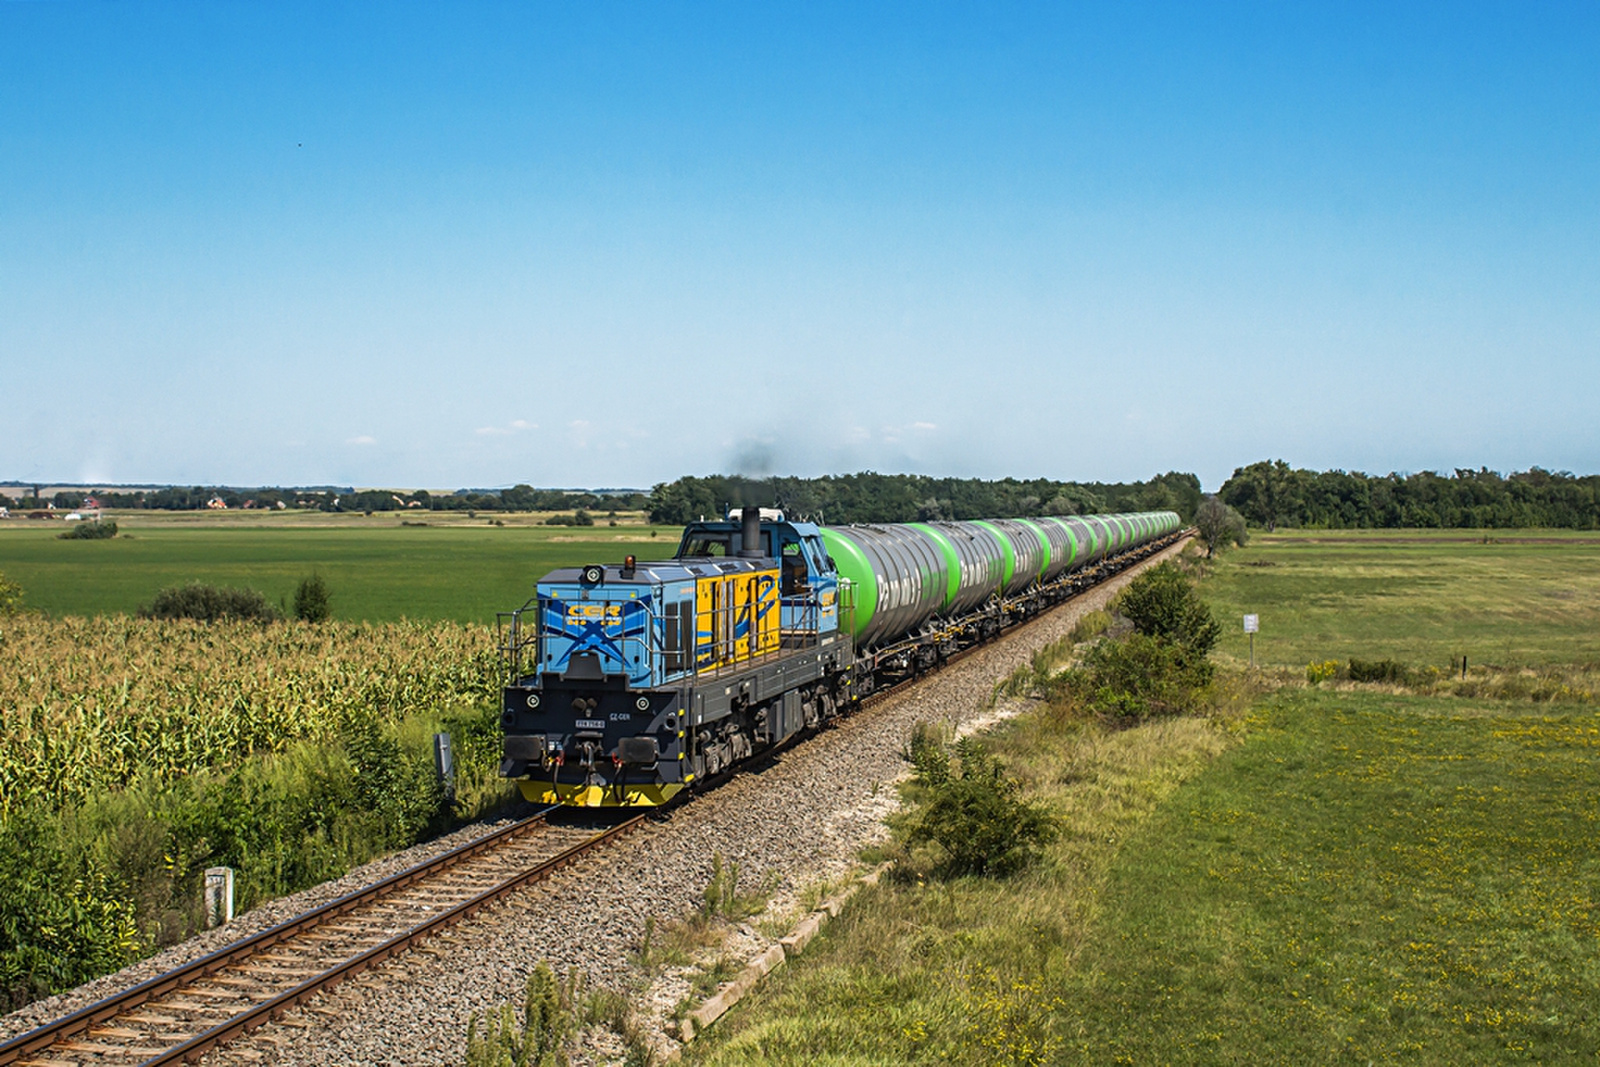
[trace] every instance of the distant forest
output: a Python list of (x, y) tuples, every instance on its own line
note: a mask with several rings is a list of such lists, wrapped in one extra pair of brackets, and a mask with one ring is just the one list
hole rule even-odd
[[(79, 509), (91, 497), (103, 507), (119, 509), (200, 510), (219, 502), (229, 508), (302, 508), (333, 512), (422, 510), (608, 513), (647, 510), (653, 522), (674, 525), (725, 514), (727, 508), (748, 505), (783, 508), (792, 515), (834, 524), (927, 521), (1171, 509), (1189, 522), (1203, 495), (1196, 475), (1174, 471), (1143, 481), (1116, 483), (1005, 479), (991, 481), (863, 472), (815, 478), (781, 477), (754, 478), (735, 475), (688, 476), (654, 486), (650, 493), (592, 493), (518, 485), (507, 489), (460, 490), (449, 494), (382, 490), (179, 487), (135, 491), (59, 492), (46, 499), (0, 497), (0, 506)], [(1402, 527), (1501, 528), (1534, 527), (1600, 529), (1600, 475), (1579, 476), (1536, 468), (1504, 475), (1487, 469), (1376, 475), (1338, 470), (1316, 472), (1273, 460), (1238, 468), (1216, 494), (1255, 527), (1393, 528)]]
[(1394, 528), (1405, 527), (1497, 528), (1544, 527), (1593, 529), (1600, 526), (1600, 475), (1579, 476), (1536, 468), (1503, 476), (1487, 469), (1458, 469), (1448, 476), (1430, 472), (1376, 476), (1337, 470), (1321, 472), (1292, 468), (1281, 460), (1259, 462), (1236, 470), (1217, 495), (1256, 527)]
[(649, 503), (652, 522), (674, 525), (724, 515), (728, 508), (750, 505), (781, 508), (791, 516), (831, 524), (937, 521), (1172, 509), (1188, 521), (1201, 499), (1200, 481), (1195, 474), (1170, 472), (1142, 482), (1115, 483), (1004, 479), (992, 481), (864, 472), (855, 474), (814, 478), (781, 477), (753, 478), (735, 475), (687, 477), (654, 486)]

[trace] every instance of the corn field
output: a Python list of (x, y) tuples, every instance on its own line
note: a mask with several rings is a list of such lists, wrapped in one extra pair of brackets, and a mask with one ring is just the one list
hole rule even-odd
[(253, 753), (280, 751), (292, 743), (330, 738), (356, 717), (392, 721), (418, 709), (494, 701), (499, 683), (492, 630), (452, 623), (322, 624), (197, 623), (112, 616), (56, 619), (24, 615), (4, 620), (0, 631), (0, 816), (26, 803), (56, 808), (91, 795), (135, 783), (169, 781), (206, 768), (224, 768)]

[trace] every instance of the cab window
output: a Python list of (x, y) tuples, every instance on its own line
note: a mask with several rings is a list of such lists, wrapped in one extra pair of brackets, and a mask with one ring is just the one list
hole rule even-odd
[(698, 536), (689, 538), (681, 555), (692, 557), (715, 556), (728, 556), (728, 540), (726, 536), (719, 537), (711, 536)]
[(781, 545), (781, 594), (787, 596), (800, 595), (809, 590), (807, 562), (800, 542), (791, 538), (785, 538)]

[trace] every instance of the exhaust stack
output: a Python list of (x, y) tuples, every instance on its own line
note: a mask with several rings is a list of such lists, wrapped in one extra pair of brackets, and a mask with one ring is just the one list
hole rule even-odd
[(760, 547), (760, 508), (756, 506), (745, 506), (742, 510), (742, 546), (739, 556), (745, 558), (762, 558), (765, 554)]

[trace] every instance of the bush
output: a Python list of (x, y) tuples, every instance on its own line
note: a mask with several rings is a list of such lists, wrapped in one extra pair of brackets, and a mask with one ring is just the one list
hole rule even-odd
[(111, 878), (93, 864), (74, 864), (64, 855), (54, 823), (24, 810), (0, 819), (0, 838), (8, 843), (0, 852), (0, 1013), (10, 1011), (42, 995), (73, 987), (138, 959), (142, 951), (133, 904), (121, 894)]
[(1335, 678), (1339, 673), (1339, 662), (1332, 660), (1314, 661), (1308, 664), (1306, 671), (1307, 682), (1313, 685)]
[(117, 536), (118, 528), (115, 521), (103, 522), (90, 522), (84, 521), (75, 523), (68, 529), (58, 534), (57, 538), (70, 540), (79, 539), (88, 540), (109, 539)]
[(1221, 628), (1186, 576), (1170, 562), (1164, 562), (1138, 575), (1124, 590), (1115, 603), (1115, 609), (1130, 620), (1139, 634), (1162, 639), (1180, 646), (1190, 655), (1203, 658), (1212, 648), (1220, 636)]
[(1374, 661), (1366, 661), (1352, 658), (1349, 662), (1349, 677), (1351, 681), (1405, 685), (1412, 680), (1412, 671), (1406, 665), (1391, 659), (1385, 659)]
[(21, 586), (0, 574), (0, 616), (15, 615), (21, 611), (24, 592)]
[(315, 574), (300, 581), (295, 595), (293, 608), (294, 618), (317, 624), (330, 618), (329, 593), (325, 582), (320, 576)]
[(1020, 783), (1005, 775), (1002, 764), (968, 737), (957, 744), (958, 765), (956, 771), (931, 788), (931, 795), (919, 812), (908, 834), (908, 844), (932, 843), (944, 855), (935, 872), (948, 877), (968, 875), (1005, 876), (1027, 867), (1038, 859), (1043, 846), (1054, 840), (1059, 830), (1055, 817), (1043, 806), (1020, 798)]
[(1062, 673), (1051, 686), (1058, 698), (1065, 697), (1091, 713), (1118, 724), (1130, 724), (1151, 718), (1191, 713), (1203, 709), (1214, 669), (1209, 661), (1170, 641), (1136, 632), (1121, 641), (1105, 641), (1087, 651), (1080, 666)]
[(916, 780), (925, 785), (936, 787), (944, 784), (950, 778), (950, 755), (945, 745), (944, 730), (939, 726), (923, 722), (916, 722), (902, 756), (913, 765)]
[(160, 619), (192, 619), (209, 622), (224, 619), (272, 621), (282, 618), (281, 611), (256, 590), (211, 586), (196, 582), (184, 587), (171, 587), (161, 590), (150, 605), (139, 609), (140, 617)]

